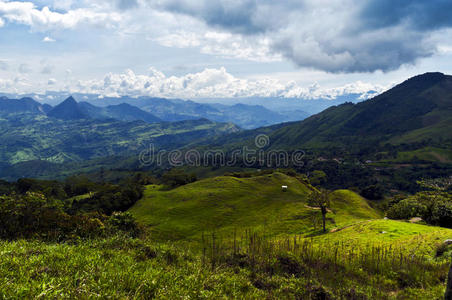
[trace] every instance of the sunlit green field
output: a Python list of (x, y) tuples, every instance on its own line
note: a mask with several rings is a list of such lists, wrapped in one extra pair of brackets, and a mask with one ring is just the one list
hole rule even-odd
[[(384, 219), (382, 213), (372, 208), (365, 199), (349, 190), (337, 190), (331, 194), (331, 203), (327, 217), (327, 233), (322, 233), (319, 210), (310, 206), (307, 199), (311, 186), (299, 179), (278, 172), (249, 178), (238, 178), (226, 176), (206, 179), (170, 190), (160, 185), (148, 185), (143, 196), (130, 210), (148, 230), (139, 238), (133, 238), (124, 233), (115, 235), (88, 239), (74, 238), (60, 243), (31, 240), (0, 241), (0, 298), (68, 298), (75, 299), (98, 298), (127, 299), (320, 299), (440, 299), (444, 293), (446, 277), (452, 252), (452, 246), (441, 246), (445, 240), (452, 237), (452, 230), (438, 227)], [(288, 190), (283, 192), (280, 185), (288, 185)]]
[[(311, 187), (293, 177), (280, 173), (266, 175), (249, 178), (237, 178), (228, 176), (211, 178), (203, 180), (171, 190), (165, 192), (164, 187), (152, 185), (146, 188), (145, 195), (130, 211), (136, 216), (138, 220), (149, 226), (154, 236), (166, 240), (172, 240), (192, 238), (199, 239), (200, 235), (214, 232), (224, 236), (250, 229), (269, 236), (285, 234), (310, 234), (320, 229), (319, 224), (320, 212), (308, 206), (307, 198)], [(372, 209), (362, 197), (350, 191), (344, 190), (337, 190), (332, 195), (331, 211), (327, 216), (330, 229), (362, 220), (381, 218), (380, 213)], [(288, 190), (284, 193), (281, 188), (282, 184), (288, 186)]]

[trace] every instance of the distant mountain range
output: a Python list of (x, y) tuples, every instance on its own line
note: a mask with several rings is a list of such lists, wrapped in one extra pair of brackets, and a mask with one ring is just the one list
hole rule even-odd
[[(13, 167), (17, 165), (23, 174), (29, 174), (27, 169), (36, 170), (36, 166), (43, 170), (53, 170), (56, 164), (70, 164), (116, 156), (126, 157), (134, 156), (137, 164), (137, 156), (140, 151), (148, 149), (151, 145), (157, 149), (172, 149), (185, 146), (203, 139), (239, 131), (239, 127), (232, 123), (216, 122), (202, 118), (170, 122), (164, 121), (150, 113), (126, 103), (98, 107), (86, 102), (77, 102), (73, 97), (69, 97), (55, 107), (37, 102), (30, 98), (12, 99), (1, 97), (0, 102), (0, 167), (0, 177), (11, 176)], [(24, 170), (20, 168), (26, 166)]]
[(149, 123), (154, 123), (163, 122), (163, 120), (150, 113), (149, 113), (129, 104), (124, 103), (116, 105), (112, 105), (105, 107), (98, 107), (91, 104), (87, 102), (80, 102), (79, 105), (84, 114), (89, 116), (90, 118), (99, 119), (115, 119), (125, 121), (133, 121), (140, 120)]
[(45, 114), (51, 110), (53, 107), (47, 104), (42, 104), (28, 97), (25, 97), (18, 100), (14, 99), (10, 99), (4, 96), (0, 97), (0, 114), (19, 113), (27, 112), (41, 114)]
[[(171, 122), (175, 121), (192, 120), (204, 118), (217, 122), (233, 123), (245, 129), (251, 129), (280, 123), (305, 119), (310, 114), (298, 109), (293, 109), (283, 112), (277, 112), (260, 105), (250, 105), (238, 103), (232, 105), (199, 103), (188, 100), (142, 97), (134, 98), (130, 97), (106, 98), (89, 97), (85, 95), (70, 96), (64, 101), (57, 104), (53, 107), (48, 104), (42, 104), (29, 97), (24, 97), (17, 100), (0, 97), (0, 113), (10, 113), (25, 112), (50, 114), (49, 116), (68, 120), (88, 118), (99, 119), (114, 119), (126, 121), (142, 120), (149, 123), (165, 121)], [(76, 99), (84, 100), (77, 103)]]
[(131, 105), (125, 103), (103, 107), (98, 107), (86, 102), (78, 102), (71, 96), (54, 107), (47, 104), (42, 104), (30, 98), (13, 99), (9, 99), (5, 97), (0, 97), (0, 115), (25, 113), (41, 115), (46, 115), (49, 117), (62, 120), (75, 120), (90, 119), (103, 120), (112, 119), (122, 121), (143, 121), (149, 123), (153, 123), (164, 122), (160, 118)]
[[(78, 103), (71, 97), (54, 107), (37, 102), (30, 98), (12, 99), (0, 97), (0, 178), (15, 178), (19, 176), (42, 176), (53, 177), (76, 172), (88, 171), (104, 166), (110, 168), (137, 168), (138, 164), (137, 154), (152, 143), (157, 148), (169, 151), (176, 149), (222, 149), (228, 151), (246, 146), (255, 146), (255, 137), (259, 134), (268, 135), (268, 142), (263, 149), (294, 151), (301, 150), (334, 158), (346, 155), (350, 158), (364, 161), (371, 157), (386, 163), (405, 161), (427, 160), (449, 164), (452, 160), (452, 77), (441, 73), (427, 73), (412, 78), (369, 100), (357, 103), (348, 102), (331, 107), (302, 121), (282, 123), (250, 130), (243, 130), (230, 121), (250, 129), (261, 123), (271, 123), (281, 117), (281, 123), (285, 118), (261, 106), (242, 105), (202, 104), (189, 101), (142, 97), (138, 98), (106, 98), (101, 100), (89, 99)], [(218, 122), (225, 119), (229, 122)]]
[(105, 107), (98, 107), (86, 102), (77, 103), (73, 97), (71, 96), (48, 112), (47, 115), (58, 119), (68, 120), (91, 119), (97, 119), (102, 120), (113, 119), (123, 121), (143, 121), (149, 123), (154, 123), (163, 122), (161, 119), (134, 106), (124, 103), (116, 105), (112, 105)]
[(97, 106), (109, 106), (124, 103), (135, 106), (158, 117), (162, 120), (167, 121), (175, 121), (204, 118), (218, 122), (231, 122), (245, 129), (251, 129), (286, 122), (304, 119), (310, 115), (303, 111), (299, 110), (281, 113), (268, 109), (261, 105), (250, 105), (239, 103), (232, 105), (228, 105), (215, 103), (205, 104), (187, 100), (143, 97), (133, 98), (129, 97), (111, 98), (107, 98), (98, 99), (88, 99), (87, 102)]

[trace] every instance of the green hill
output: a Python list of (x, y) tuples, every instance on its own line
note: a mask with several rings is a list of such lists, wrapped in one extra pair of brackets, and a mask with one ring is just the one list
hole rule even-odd
[(439, 73), (426, 73), (412, 78), (370, 100), (356, 104), (348, 103), (328, 109), (321, 113), (311, 117), (302, 122), (295, 123), (277, 130), (270, 135), (273, 147), (279, 147), (283, 146), (316, 148), (331, 145), (365, 145), (371, 143), (390, 142), (396, 144), (403, 142), (418, 142), (429, 139), (435, 140), (444, 139), (450, 139), (449, 133), (452, 128), (452, 77)]
[(411, 144), (425, 142), (444, 146), (451, 141), (450, 131), (452, 130), (452, 77), (441, 73), (427, 73), (409, 79), (389, 90), (371, 99), (357, 104), (349, 103), (331, 107), (302, 121), (283, 124), (240, 133), (218, 138), (215, 143), (219, 145), (226, 144), (225, 149), (233, 148), (239, 145), (254, 145), (254, 139), (259, 133), (269, 135), (270, 149), (296, 150), (341, 148), (348, 152), (359, 152), (361, 148), (378, 147), (388, 143), (395, 145), (406, 143)]
[(389, 246), (391, 245), (395, 248), (402, 248), (411, 250), (417, 253), (431, 254), (436, 246), (452, 236), (452, 230), (445, 228), (412, 223), (401, 221), (379, 219), (377, 220), (370, 220), (362, 222), (358, 222), (352, 225), (339, 228), (327, 235), (319, 236), (316, 240), (320, 242), (342, 243), (350, 247), (362, 246), (371, 243)]
[[(208, 234), (215, 232), (231, 236), (234, 231), (241, 233), (248, 228), (269, 235), (292, 234), (308, 234), (314, 232), (314, 222), (318, 231), (320, 227), (320, 212), (314, 208), (308, 206), (307, 197), (310, 191), (310, 187), (296, 178), (280, 173), (269, 174), (250, 178), (238, 178), (226, 176), (207, 179), (166, 191), (160, 186), (151, 185), (146, 188), (145, 195), (131, 210), (138, 220), (150, 226), (153, 236), (160, 239), (172, 239), (199, 238), (202, 233)], [(364, 199), (351, 191), (340, 190), (333, 193), (332, 198), (331, 212), (327, 214), (329, 227), (343, 226), (351, 223), (380, 217), (378, 213), (370, 207)], [(287, 184), (288, 190), (284, 193), (280, 187)]]

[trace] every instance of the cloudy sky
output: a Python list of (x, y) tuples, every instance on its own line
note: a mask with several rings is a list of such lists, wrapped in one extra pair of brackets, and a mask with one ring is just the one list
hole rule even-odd
[(381, 91), (413, 75), (430, 71), (439, 71), (452, 74), (452, 0), (369, 0), (365, 1), (343, 0), (89, 0), (0, 1), (0, 92), (18, 93), (56, 91), (96, 93), (107, 95), (143, 95), (190, 98), (228, 97), (293, 97), (308, 98), (331, 97), (346, 93), (364, 93), (372, 90)]

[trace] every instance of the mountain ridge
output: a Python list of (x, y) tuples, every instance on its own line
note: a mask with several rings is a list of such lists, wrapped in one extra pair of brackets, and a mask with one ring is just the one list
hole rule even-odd
[(237, 104), (230, 105), (215, 103), (201, 103), (190, 100), (172, 99), (153, 97), (141, 97), (133, 98), (124, 96), (117, 98), (111, 98), (105, 97), (101, 99), (93, 100), (86, 100), (92, 104), (98, 106), (116, 105), (122, 103), (126, 103), (137, 107), (156, 116), (165, 121), (176, 121), (206, 118), (218, 122), (232, 122), (245, 129), (252, 129), (289, 121), (302, 120), (310, 114), (303, 112), (296, 114), (291, 113), (283, 114), (267, 108), (261, 105)]
[(47, 104), (42, 104), (29, 97), (25, 97), (18, 99), (12, 99), (2, 96), (0, 99), (0, 113), (6, 114), (13, 113), (29, 113), (46, 114), (51, 108), (51, 106)]
[(426, 73), (411, 78), (397, 85), (393, 88), (371, 99), (356, 104), (349, 102), (331, 107), (302, 121), (291, 122), (274, 127), (261, 128), (241, 133), (236, 137), (221, 137), (216, 143), (225, 143), (228, 138), (232, 139), (232, 144), (237, 143), (252, 144), (253, 136), (262, 132), (268, 135), (270, 140), (270, 148), (277, 149), (320, 149), (328, 147), (352, 148), (356, 146), (360, 148), (387, 142), (397, 144), (404, 142), (414, 143), (430, 139), (438, 141), (451, 139), (450, 134), (452, 127), (452, 76), (436, 73)]
[(129, 104), (125, 103), (103, 107), (94, 106), (88, 102), (78, 102), (81, 109), (85, 114), (94, 119), (114, 119), (122, 121), (134, 121), (139, 120), (144, 121), (148, 123), (155, 123), (162, 122), (161, 119), (148, 112), (142, 110), (137, 107), (133, 106)]

